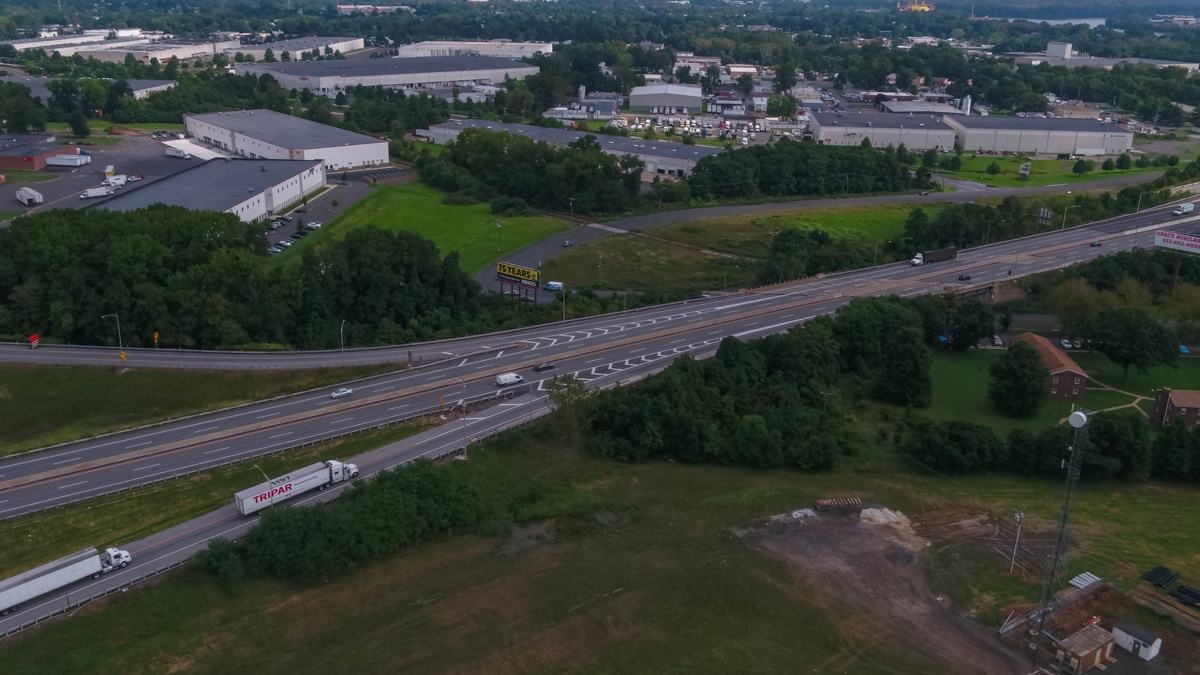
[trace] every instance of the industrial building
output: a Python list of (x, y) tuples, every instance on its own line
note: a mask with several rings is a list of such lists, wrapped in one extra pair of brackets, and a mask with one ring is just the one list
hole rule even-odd
[(1121, 622), (1115, 622), (1112, 631), (1116, 644), (1129, 652), (1133, 655), (1146, 661), (1154, 659), (1160, 653), (1162, 642), (1161, 638), (1138, 626)]
[(58, 144), (52, 134), (6, 134), (0, 135), (0, 170), (20, 170), (33, 171), (45, 168), (47, 158), (62, 154), (76, 154), (77, 151), (75, 147)]
[[(47, 86), (49, 82), (59, 79), (55, 77), (35, 76), (0, 76), (0, 81), (21, 84), (29, 88), (32, 97), (40, 99), (44, 104), (48, 103), (52, 95)], [(133, 92), (134, 97), (140, 99), (156, 91), (161, 91), (174, 86), (176, 81), (170, 80), (134, 80), (126, 80)]]
[(223, 52), (228, 56), (233, 56), (238, 53), (252, 57), (256, 60), (263, 60), (268, 49), (272, 51), (274, 58), (280, 59), (282, 54), (286, 52), (292, 59), (300, 60), (302, 53), (311, 53), (315, 48), (320, 54), (324, 54), (328, 51), (332, 53), (340, 52), (344, 54), (349, 52), (363, 49), (365, 44), (364, 38), (332, 37), (303, 37), (268, 43), (251, 45), (240, 45), (234, 48), (228, 49)]
[(379, 86), (396, 89), (406, 89), (430, 87), (448, 87), (465, 84), (503, 82), (507, 76), (518, 80), (539, 73), (539, 67), (509, 59), (486, 56), (450, 56), (443, 57), (355, 59), (278, 63), (234, 63), (236, 74), (271, 74), (284, 89), (307, 89), (315, 93), (334, 95), (339, 91), (360, 86)]
[(1045, 385), (1050, 397), (1055, 400), (1076, 401), (1085, 396), (1088, 379), (1085, 370), (1081, 367), (1064, 351), (1052, 343), (1049, 339), (1033, 333), (1027, 332), (1014, 337), (1013, 340), (1028, 343), (1036, 349), (1050, 372)]
[(886, 112), (900, 114), (953, 115), (965, 115), (964, 111), (946, 103), (937, 102), (919, 101), (886, 101), (881, 104), (881, 108)]
[(1064, 119), (1021, 117), (975, 116), (945, 116), (944, 121), (954, 129), (956, 144), (965, 151), (988, 152), (1099, 155), (1116, 155), (1129, 151), (1135, 135), (1117, 126), (1087, 119)]
[(954, 132), (943, 120), (942, 116), (881, 113), (853, 113), (849, 114), (818, 112), (810, 114), (810, 127), (815, 141), (820, 144), (849, 146), (861, 144), (864, 139), (869, 139), (873, 147), (899, 146), (902, 142), (908, 149), (922, 151), (932, 148), (942, 151), (948, 151), (954, 147), (955, 137)]
[(152, 58), (160, 63), (164, 64), (173, 58), (183, 61), (198, 59), (210, 59), (217, 54), (240, 46), (239, 40), (171, 40), (134, 45), (129, 47), (96, 49), (83, 52), (83, 56), (107, 62), (121, 63), (125, 61), (127, 55), (132, 54), (139, 63), (148, 64)]
[(537, 54), (552, 54), (554, 44), (546, 42), (514, 42), (506, 40), (493, 40), (491, 41), (427, 41), (398, 46), (398, 58), (436, 57), (453, 56), (490, 56), (517, 59), (533, 56)]
[(1177, 67), (1186, 69), (1189, 73), (1200, 70), (1200, 63), (1172, 61), (1156, 59), (1128, 57), (1120, 58), (1096, 57), (1085, 54), (1079, 54), (1074, 52), (1072, 43), (1060, 42), (1049, 42), (1046, 51), (1042, 53), (1016, 52), (1005, 54), (1014, 58), (1014, 63), (1021, 64), (1038, 65), (1044, 63), (1053, 66), (1063, 66), (1071, 68), (1082, 67), (1094, 67), (1110, 70), (1116, 65), (1123, 63), (1150, 65), (1158, 68)]
[(129, 211), (160, 204), (198, 210), (207, 210), (235, 214), (244, 222), (253, 222), (265, 219), (324, 187), (326, 178), (323, 162), (319, 160), (261, 160), (213, 159), (193, 166), (158, 180), (149, 182), (98, 202), (92, 207), (116, 211)]
[(1114, 644), (1113, 634), (1097, 625), (1087, 625), (1082, 629), (1057, 643), (1055, 651), (1055, 660), (1069, 673), (1081, 673), (1096, 668), (1105, 669), (1112, 652)]
[(250, 159), (324, 160), (326, 170), (343, 170), (383, 165), (389, 161), (387, 141), (266, 109), (183, 115), (186, 131), (201, 142)]
[[(724, 149), (702, 145), (685, 145), (681, 143), (645, 140), (641, 138), (592, 134), (606, 153), (619, 156), (633, 155), (645, 162), (645, 172), (681, 176), (688, 176), (700, 159), (722, 153)], [(432, 142), (442, 144), (453, 140), (466, 129), (483, 129), (525, 136), (535, 141), (561, 146), (565, 146), (589, 134), (583, 132), (473, 119), (456, 119), (442, 124), (433, 125), (427, 130), (418, 130), (417, 135), (425, 137)]]
[(633, 112), (656, 114), (700, 114), (703, 110), (703, 99), (702, 90), (699, 85), (677, 84), (654, 84), (634, 87), (629, 95), (629, 109)]
[(612, 120), (619, 112), (623, 97), (620, 93), (610, 92), (587, 92), (585, 87), (581, 85), (578, 91), (578, 95), (565, 106), (551, 108), (543, 113), (544, 117), (563, 120), (567, 119)]

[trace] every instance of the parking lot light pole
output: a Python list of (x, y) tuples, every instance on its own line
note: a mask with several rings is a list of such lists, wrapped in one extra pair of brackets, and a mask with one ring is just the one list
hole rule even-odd
[(119, 319), (119, 314), (114, 313), (110, 314), (102, 315), (102, 318), (115, 318), (117, 326), (118, 334), (119, 348), (123, 349), (123, 340), (121, 335), (121, 331)]

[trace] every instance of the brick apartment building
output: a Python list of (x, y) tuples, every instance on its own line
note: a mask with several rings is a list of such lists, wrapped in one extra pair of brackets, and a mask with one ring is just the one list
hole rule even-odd
[(1200, 420), (1200, 390), (1174, 390), (1165, 387), (1158, 390), (1155, 400), (1155, 409), (1152, 422), (1163, 427), (1170, 425), (1177, 418), (1182, 417), (1186, 426), (1190, 428), (1195, 428)]
[(1088, 378), (1085, 371), (1065, 352), (1047, 339), (1033, 333), (1027, 332), (1016, 336), (1012, 339), (1030, 344), (1038, 351), (1044, 363), (1051, 372), (1045, 385), (1050, 398), (1057, 400), (1072, 401), (1079, 401), (1085, 395)]

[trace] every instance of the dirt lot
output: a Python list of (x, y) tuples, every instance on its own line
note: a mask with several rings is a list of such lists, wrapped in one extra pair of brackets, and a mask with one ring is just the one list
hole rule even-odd
[[(839, 608), (828, 615), (842, 617), (838, 630), (843, 650), (823, 664), (813, 664), (816, 672), (841, 672), (851, 664), (875, 663), (881, 673), (926, 675), (929, 654), (942, 660), (946, 666), (945, 672), (1002, 675), (1020, 674), (1028, 663), (999, 643), (989, 631), (930, 591), (921, 572), (920, 557), (929, 542), (918, 535), (907, 518), (898, 512), (878, 508), (817, 513), (805, 510), (767, 520), (739, 533), (749, 545), (789, 562), (811, 586), (811, 603), (822, 608)], [(877, 662), (872, 645), (885, 636), (889, 639), (900, 639), (913, 647), (912, 662), (900, 657)], [(847, 607), (860, 610), (847, 613)]]

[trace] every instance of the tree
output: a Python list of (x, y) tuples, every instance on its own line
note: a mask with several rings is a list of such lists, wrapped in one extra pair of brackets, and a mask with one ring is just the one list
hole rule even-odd
[(345, 106), (347, 102), (347, 99), (344, 91), (339, 91), (335, 98), (335, 104), (339, 106)]
[(90, 134), (90, 129), (86, 118), (80, 110), (76, 110), (68, 117), (68, 122), (71, 127), (73, 135), (80, 137), (88, 137)]
[(1098, 413), (1092, 416), (1087, 429), (1084, 460), (1086, 469), (1101, 476), (1112, 476), (1135, 479), (1146, 479), (1153, 468), (1152, 461), (1153, 446), (1148, 422), (1142, 414), (1128, 409), (1114, 411)]
[(1102, 163), (1101, 168), (1104, 171), (1112, 171), (1116, 168), (1116, 164), (1112, 158), (1108, 158)]
[(1083, 159), (1077, 160), (1072, 169), (1073, 173), (1080, 175), (1090, 172), (1094, 169), (1094, 165), (1091, 161)]
[(789, 63), (785, 63), (776, 67), (775, 74), (775, 79), (773, 85), (774, 90), (778, 93), (788, 93), (797, 83), (797, 75), (795, 66)]
[(911, 326), (906, 326), (898, 330), (882, 336), (883, 352), (875, 390), (883, 400), (899, 405), (909, 405), (920, 408), (931, 404), (932, 386), (930, 371), (931, 355), (924, 343), (921, 330)]
[(1086, 325), (1085, 334), (1095, 347), (1123, 369), (1123, 377), (1127, 377), (1129, 368), (1133, 366), (1140, 373), (1146, 373), (1149, 367), (1173, 362), (1178, 352), (1177, 341), (1171, 331), (1144, 307), (1117, 307), (1103, 310)]
[(584, 382), (572, 375), (558, 375), (546, 382), (545, 388), (552, 403), (557, 409), (570, 410), (575, 409), (593, 393), (587, 389)]
[(1177, 417), (1159, 433), (1154, 443), (1154, 464), (1153, 473), (1159, 477), (1178, 480), (1185, 479), (1195, 476), (1200, 477), (1200, 436), (1188, 429), (1182, 418)]
[(961, 303), (952, 311), (950, 319), (950, 347), (956, 351), (962, 351), (978, 345), (979, 340), (991, 336), (994, 328), (994, 311), (990, 305), (977, 301), (967, 301)]
[(987, 174), (994, 176), (1000, 174), (1002, 170), (1000, 165), (996, 162), (991, 162), (986, 168)]
[(796, 113), (797, 109), (797, 102), (795, 98), (790, 95), (775, 95), (768, 98), (767, 109), (768, 115), (789, 118), (793, 117)]
[(741, 92), (743, 96), (749, 96), (752, 92), (754, 88), (754, 77), (749, 74), (743, 74), (738, 77), (736, 81), (737, 89)]
[(930, 148), (923, 153), (922, 158), (922, 164), (925, 168), (932, 169), (937, 166), (938, 156), (937, 150), (934, 148)]
[(997, 409), (1009, 417), (1030, 418), (1037, 414), (1046, 398), (1046, 381), (1050, 374), (1049, 370), (1042, 360), (1036, 348), (1024, 342), (1014, 342), (1000, 359), (993, 362), (989, 368), (990, 378), (988, 396)]
[(264, 52), (263, 61), (268, 63), (272, 63), (276, 61), (276, 58), (273, 49), (268, 47)]
[(1145, 155), (1141, 155), (1135, 160), (1134, 164), (1139, 168), (1147, 168), (1151, 166), (1151, 162), (1150, 158)]
[(1105, 309), (1115, 305), (1115, 297), (1110, 294), (1101, 293), (1083, 279), (1071, 278), (1056, 286), (1048, 293), (1047, 301), (1054, 314), (1061, 320), (1067, 333), (1071, 335), (1080, 335), (1088, 324)]
[(1116, 159), (1116, 168), (1123, 171), (1132, 168), (1132, 157), (1127, 153), (1123, 153)]

